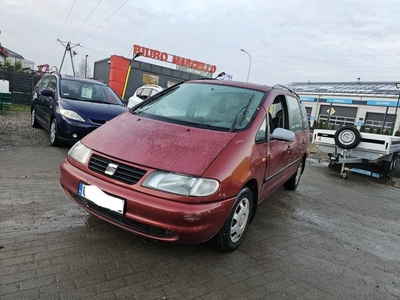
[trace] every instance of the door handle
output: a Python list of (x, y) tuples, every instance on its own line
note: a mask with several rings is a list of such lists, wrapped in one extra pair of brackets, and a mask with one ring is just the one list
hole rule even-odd
[(287, 152), (291, 152), (292, 151), (292, 147), (289, 145), (288, 144), (287, 151)]
[(303, 139), (302, 142), (303, 146), (305, 143), (305, 139)]

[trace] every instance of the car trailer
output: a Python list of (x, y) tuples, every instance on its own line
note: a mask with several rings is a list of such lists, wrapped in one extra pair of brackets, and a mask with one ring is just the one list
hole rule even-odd
[[(400, 137), (360, 132), (357, 128), (353, 126), (345, 125), (336, 130), (326, 130), (314, 129), (312, 142), (322, 151), (327, 153), (329, 157), (330, 163), (337, 164), (341, 164), (341, 169), (340, 173), (343, 178), (348, 179), (351, 171), (354, 172), (379, 178), (384, 174), (388, 174), (395, 168), (398, 154), (400, 150)], [(361, 164), (366, 166), (369, 164), (379, 165), (379, 172), (368, 171), (363, 168), (347, 168), (345, 164)]]

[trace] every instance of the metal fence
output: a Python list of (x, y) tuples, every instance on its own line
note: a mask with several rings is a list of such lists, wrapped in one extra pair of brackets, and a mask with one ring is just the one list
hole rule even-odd
[(29, 105), (32, 100), (32, 95), (33, 89), (36, 84), (42, 77), (34, 74), (29, 74), (6, 71), (0, 70), (0, 79), (4, 79), (9, 81), (9, 90), (11, 94), (11, 104), (22, 104)]

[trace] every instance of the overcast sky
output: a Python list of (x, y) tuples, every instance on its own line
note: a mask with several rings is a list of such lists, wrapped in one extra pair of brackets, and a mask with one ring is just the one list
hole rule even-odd
[[(0, 41), (2, 45), (32, 61), (37, 65), (44, 64), (60, 67), (65, 48), (57, 39), (82, 45), (73, 49), (79, 53), (73, 58), (76, 66), (88, 55), (88, 62), (93, 70), (93, 62), (115, 55), (132, 58), (132, 48), (134, 44), (215, 65), (218, 73), (223, 71), (232, 75), (234, 80), (246, 81), (250, 63), (250, 57), (239, 49), (245, 49), (251, 56), (250, 81), (269, 85), (297, 82), (356, 81), (358, 77), (363, 81), (400, 81), (400, 5), (398, 0), (247, 0), (204, 0), (200, 1), (180, 0), (28, 0), (0, 0)], [(71, 62), (68, 56), (61, 71), (72, 74)], [(158, 64), (158, 61), (138, 58), (140, 60)]]

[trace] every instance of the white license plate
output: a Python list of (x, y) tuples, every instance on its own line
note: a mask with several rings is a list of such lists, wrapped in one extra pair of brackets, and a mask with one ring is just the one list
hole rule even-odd
[(99, 206), (116, 212), (120, 214), (124, 213), (125, 200), (115, 197), (109, 195), (105, 193), (97, 187), (93, 185), (86, 185), (80, 182), (78, 190), (78, 195), (82, 196), (88, 200)]

